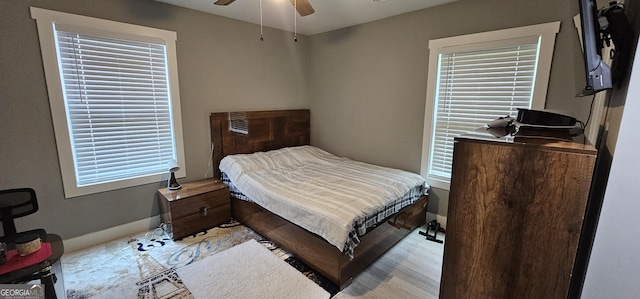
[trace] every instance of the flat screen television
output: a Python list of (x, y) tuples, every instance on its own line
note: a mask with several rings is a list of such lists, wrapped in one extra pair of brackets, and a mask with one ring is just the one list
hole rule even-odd
[(584, 61), (586, 77), (586, 85), (584, 89), (579, 95), (582, 96), (592, 95), (600, 91), (612, 88), (612, 79), (610, 66), (605, 63), (602, 59), (601, 53), (602, 47), (602, 40), (600, 27), (597, 20), (598, 13), (596, 0), (579, 0), (582, 37), (584, 56)]

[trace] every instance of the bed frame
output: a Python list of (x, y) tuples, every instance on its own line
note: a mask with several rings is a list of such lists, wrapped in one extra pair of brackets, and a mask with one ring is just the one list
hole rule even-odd
[[(322, 238), (270, 212), (255, 204), (231, 197), (232, 217), (280, 246), (329, 279), (342, 289), (350, 283), (352, 278), (363, 271), (379, 257), (398, 242), (414, 228), (425, 224), (425, 206), (414, 204), (397, 213), (395, 218), (408, 215), (407, 210), (412, 210), (412, 215), (419, 215), (408, 221), (403, 221), (401, 229), (387, 221), (368, 232), (360, 238), (361, 242), (355, 249), (353, 261)], [(225, 155), (266, 151), (291, 146), (308, 145), (310, 141), (310, 110), (290, 110), (212, 113), (210, 117), (211, 135), (213, 146), (213, 170), (215, 178), (220, 178), (219, 163)], [(425, 201), (419, 199), (416, 203)]]

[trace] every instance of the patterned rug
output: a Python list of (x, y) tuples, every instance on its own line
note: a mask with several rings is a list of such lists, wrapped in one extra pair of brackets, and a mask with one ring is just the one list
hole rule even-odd
[(337, 286), (282, 249), (252, 230), (232, 220), (228, 223), (201, 233), (174, 242), (160, 229), (134, 235), (89, 248), (64, 255), (61, 260), (66, 297), (70, 299), (99, 298), (194, 298), (184, 285), (175, 270), (192, 263), (250, 240), (254, 239), (334, 296), (339, 290)]

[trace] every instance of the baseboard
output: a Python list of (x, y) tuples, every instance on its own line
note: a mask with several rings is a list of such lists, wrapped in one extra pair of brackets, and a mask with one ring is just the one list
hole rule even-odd
[(140, 220), (133, 222), (120, 225), (107, 229), (72, 238), (63, 240), (64, 247), (66, 253), (72, 252), (83, 249), (123, 237), (149, 230), (160, 225), (160, 217), (158, 215), (150, 218)]
[(440, 222), (441, 227), (446, 230), (447, 217), (442, 215), (441, 215), (428, 212), (426, 214), (426, 219), (427, 223), (435, 219), (439, 224)]

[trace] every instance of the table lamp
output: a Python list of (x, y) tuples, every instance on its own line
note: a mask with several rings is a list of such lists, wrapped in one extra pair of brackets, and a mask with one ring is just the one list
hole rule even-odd
[(177, 181), (175, 177), (175, 172), (179, 170), (179, 166), (176, 160), (175, 159), (171, 159), (168, 163), (168, 167), (171, 174), (167, 186), (169, 190), (176, 190), (181, 189), (181, 186)]

